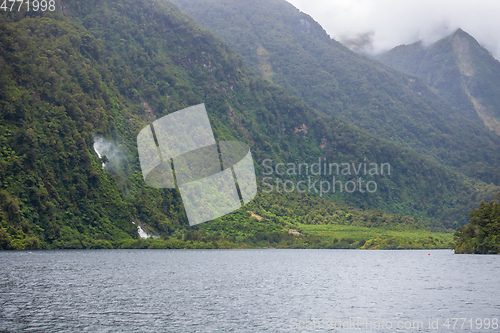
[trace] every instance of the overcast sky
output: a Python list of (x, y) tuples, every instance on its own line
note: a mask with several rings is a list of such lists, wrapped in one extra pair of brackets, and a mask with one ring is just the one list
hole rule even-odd
[(498, 59), (500, 59), (500, 0), (495, 0), (287, 0), (302, 11), (310, 15), (323, 26), (333, 39), (340, 40), (347, 38), (351, 38), (361, 34), (372, 32), (372, 52), (379, 52), (403, 44), (409, 44), (421, 40), (425, 43), (431, 43), (461, 28), (474, 37)]

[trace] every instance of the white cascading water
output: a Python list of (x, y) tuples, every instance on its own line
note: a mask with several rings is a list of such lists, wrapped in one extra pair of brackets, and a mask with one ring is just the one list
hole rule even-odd
[(141, 227), (142, 226), (138, 226), (137, 229), (138, 229), (138, 233), (141, 239), (146, 239), (152, 237), (146, 233)]
[[(95, 151), (99, 158), (103, 157), (102, 156), (98, 150), (98, 143), (96, 142), (95, 141), (93, 145), (94, 151)], [(104, 170), (105, 168), (105, 163), (102, 163), (102, 166)]]

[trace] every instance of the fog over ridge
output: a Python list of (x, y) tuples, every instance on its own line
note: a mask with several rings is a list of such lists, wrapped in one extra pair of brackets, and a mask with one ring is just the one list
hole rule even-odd
[(500, 21), (497, 16), (500, 11), (500, 1), (494, 0), (461, 1), (453, 0), (429, 0), (409, 1), (387, 0), (286, 0), (302, 11), (310, 15), (319, 22), (331, 37), (339, 41), (354, 40), (363, 43), (365, 52), (373, 54), (382, 52), (402, 44), (411, 44), (420, 40), (425, 44), (430, 44), (450, 34), (460, 28), (474, 37), (479, 43), (490, 51), (496, 59), (500, 59)]

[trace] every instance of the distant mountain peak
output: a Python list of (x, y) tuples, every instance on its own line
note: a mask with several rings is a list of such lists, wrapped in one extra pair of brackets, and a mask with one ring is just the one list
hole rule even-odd
[(450, 35), (454, 40), (460, 39), (469, 41), (470, 42), (479, 47), (481, 47), (480, 45), (474, 37), (465, 31), (460, 28)]
[(459, 28), (451, 35), (454, 36), (462, 36), (470, 38), (475, 40), (474, 37), (473, 37), (468, 33), (462, 29), (460, 28)]
[(477, 40), (463, 29), (459, 28), (451, 34), (424, 48), (415, 44), (399, 46), (379, 56), (378, 59), (387, 65), (421, 77), (433, 90), (457, 109), (467, 112), (471, 120), (479, 117), (487, 127), (500, 135), (500, 63), (483, 47), (479, 44)]

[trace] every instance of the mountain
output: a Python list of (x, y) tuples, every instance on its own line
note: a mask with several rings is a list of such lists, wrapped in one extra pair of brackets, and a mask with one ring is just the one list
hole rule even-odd
[(302, 98), (312, 107), (324, 113), (347, 120), (377, 136), (405, 145), (471, 177), (478, 178), (488, 183), (500, 184), (500, 136), (490, 131), (478, 117), (472, 117), (449, 104), (428, 88), (422, 79), (387, 67), (372, 59), (355, 53), (329, 37), (322, 27), (309, 16), (303, 13), (284, 0), (172, 0), (200, 24), (216, 34), (242, 55), (255, 72)]
[(500, 135), (500, 63), (471, 36), (459, 28), (456, 32), (428, 46), (424, 46), (420, 41), (411, 45), (402, 45), (376, 57), (382, 62), (390, 66), (418, 76), (440, 96), (456, 108), (464, 113), (472, 120), (479, 117), (486, 126)]
[[(28, 249), (33, 248), (198, 247), (237, 246), (248, 241), (250, 246), (259, 232), (259, 239), (305, 244), (304, 238), (294, 238), (287, 232), (296, 223), (317, 221), (363, 225), (423, 225), (427, 227), (448, 228), (466, 224), (466, 213), (480, 200), (490, 200), (499, 188), (462, 175), (409, 149), (375, 136), (346, 121), (318, 113), (299, 98), (279, 87), (256, 76), (227, 44), (199, 26), (170, 2), (146, 0), (92, 0), (88, 1), (66, 0), (60, 2), (56, 12), (11, 12), (0, 15), (0, 248)], [(224, 217), (200, 226), (189, 227), (179, 192), (175, 190), (160, 190), (146, 186), (142, 177), (136, 143), (137, 133), (153, 120), (189, 106), (205, 103), (217, 140), (238, 140), (249, 144), (254, 157), (261, 191), (265, 160), (281, 163), (303, 163), (334, 162), (391, 164), (392, 174), (373, 175), (379, 187), (375, 193), (352, 192), (328, 193), (321, 198), (313, 191), (309, 194), (315, 197), (310, 212), (293, 210), (297, 203), (311, 200), (306, 194), (290, 197), (282, 193), (260, 194), (250, 205)], [(157, 240), (139, 241), (137, 226), (162, 237)], [(249, 211), (255, 211), (265, 219), (255, 219)], [(348, 175), (340, 175), (338, 180), (349, 181)]]

